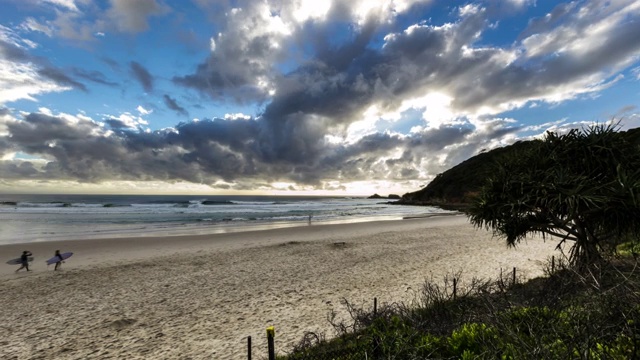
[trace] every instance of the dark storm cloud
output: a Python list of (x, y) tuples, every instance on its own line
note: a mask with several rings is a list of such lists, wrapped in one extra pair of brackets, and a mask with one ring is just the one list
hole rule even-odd
[[(362, 114), (363, 110), (376, 100), (376, 85), (379, 81), (377, 65), (385, 63), (385, 56), (376, 51), (367, 48), (378, 24), (377, 19), (370, 19), (362, 26), (362, 33), (336, 46), (320, 40), (329, 38), (334, 25), (330, 22), (323, 24), (310, 24), (304, 32), (316, 35), (315, 47), (316, 57), (311, 61), (285, 76), (279, 77), (276, 81), (277, 94), (265, 108), (262, 119), (268, 124), (267, 129), (274, 132), (273, 136), (293, 145), (298, 154), (314, 155), (322, 152), (323, 143), (317, 142), (330, 130), (341, 131)], [(297, 145), (300, 141), (286, 141), (288, 136), (306, 139), (303, 143), (309, 145), (302, 149)], [(281, 142), (280, 151), (276, 151), (276, 156), (290, 154), (288, 146)], [(300, 34), (299, 42), (311, 35)]]
[[(392, 35), (383, 49), (377, 50), (370, 46), (374, 35), (380, 28), (379, 18), (371, 17), (352, 38), (335, 45), (328, 41), (336, 24), (330, 21), (322, 23), (308, 23), (296, 36), (297, 41), (313, 48), (314, 58), (286, 75), (272, 77), (277, 92), (265, 109), (263, 116), (269, 121), (286, 121), (285, 117), (294, 114), (311, 114), (329, 117), (334, 124), (348, 124), (373, 102), (380, 102), (390, 109), (396, 108), (407, 96), (417, 96), (428, 91), (425, 87), (465, 86), (471, 78), (483, 75), (488, 70), (498, 67), (490, 62), (500, 49), (474, 53), (471, 57), (462, 54), (462, 49), (473, 44), (480, 32), (488, 25), (482, 11), (463, 19), (449, 27), (415, 26), (406, 31)], [(236, 49), (236, 57), (249, 59), (247, 65), (235, 67), (233, 71), (224, 71), (223, 62), (214, 55), (199, 67), (195, 74), (174, 78), (174, 82), (197, 89), (215, 98), (222, 98), (224, 91), (234, 88), (238, 91), (250, 90), (256, 74), (265, 74), (263, 67), (256, 68), (250, 60), (265, 52), (257, 49), (245, 50), (238, 54)], [(334, 6), (333, 11), (338, 14), (342, 11)]]
[(264, 85), (275, 77), (274, 65), (283, 60), (285, 55), (284, 46), (272, 46), (281, 42), (281, 35), (268, 29), (273, 26), (263, 12), (264, 8), (258, 3), (252, 3), (236, 8), (218, 12), (216, 24), (225, 29), (223, 35), (212, 38), (214, 44), (208, 57), (197, 66), (194, 73), (173, 77), (173, 82), (181, 86), (197, 90), (211, 99), (218, 101), (232, 100), (241, 103), (262, 101), (267, 98), (269, 90)]
[[(428, 26), (416, 26), (409, 31), (393, 35), (384, 48), (378, 51), (367, 48), (377, 24), (373, 21), (365, 26), (362, 34), (336, 48), (329, 47), (317, 49), (318, 55), (316, 61), (299, 68), (287, 76), (279, 79), (277, 85), (278, 93), (265, 109), (264, 117), (277, 123), (290, 114), (314, 114), (330, 118), (332, 124), (348, 125), (373, 103), (379, 103), (384, 108), (394, 109), (407, 97), (423, 95), (426, 87), (443, 87), (463, 74), (476, 71), (492, 54), (488, 53), (480, 58), (465, 60), (459, 52), (462, 45), (469, 44), (485, 23), (481, 16), (471, 16), (456, 24), (457, 30), (445, 30)], [(444, 53), (457, 48), (457, 53), (442, 57)]]
[[(2, 168), (9, 172), (5, 178), (40, 179), (70, 179), (89, 182), (112, 180), (140, 180), (183, 181), (211, 184), (220, 179), (249, 187), (256, 182), (288, 181), (322, 188), (322, 180), (340, 178), (346, 181), (381, 179), (405, 179), (415, 174), (415, 165), (431, 154), (438, 154), (445, 146), (464, 142), (472, 130), (447, 127), (428, 130), (408, 136), (375, 132), (351, 144), (333, 144), (325, 141), (323, 123), (289, 117), (290, 122), (278, 123), (285, 128), (268, 128), (274, 124), (260, 119), (216, 119), (182, 123), (171, 129), (148, 132), (136, 131), (117, 119), (106, 119), (107, 128), (96, 122), (80, 119), (73, 120), (37, 113), (32, 113), (17, 121), (10, 121), (5, 124), (9, 137), (1, 137), (0, 148), (28, 153), (51, 161), (43, 168), (26, 165), (22, 169), (3, 162)], [(468, 149), (476, 149), (495, 134), (487, 133), (487, 137), (478, 137)], [(447, 165), (438, 162), (428, 165), (436, 171)]]
[(0, 159), (0, 171), (3, 175), (3, 180), (16, 179), (20, 179), (31, 178), (38, 175), (39, 171), (35, 168), (31, 162), (17, 162), (1, 161)]
[(73, 79), (67, 75), (59, 69), (52, 67), (44, 67), (37, 71), (40, 75), (51, 80), (60, 85), (65, 86), (70, 86), (81, 90), (85, 92), (89, 92), (85, 85)]
[(614, 37), (610, 38), (597, 47), (586, 49), (585, 53), (578, 56), (574, 54), (560, 53), (553, 57), (542, 59), (535, 68), (514, 63), (498, 71), (493, 71), (491, 75), (480, 78), (471, 86), (459, 87), (468, 91), (464, 92), (460, 91), (460, 95), (456, 98), (455, 103), (463, 108), (479, 106), (484, 103), (496, 104), (514, 99), (525, 99), (538, 96), (542, 97), (548, 93), (553, 93), (557, 87), (594, 75), (608, 68), (615, 67), (617, 63), (627, 62), (630, 57), (637, 56), (640, 51), (640, 21), (636, 20), (620, 26)]
[(104, 74), (99, 71), (89, 71), (79, 68), (73, 68), (73, 73), (77, 76), (90, 81), (100, 84), (113, 87), (119, 85), (116, 83), (108, 80)]
[(178, 77), (173, 78), (174, 83), (186, 87), (192, 88), (206, 94), (215, 100), (224, 100), (230, 93), (234, 99), (240, 101), (247, 99), (253, 100), (263, 97), (262, 92), (254, 86), (255, 77), (250, 74), (244, 74), (240, 72), (227, 72), (211, 64), (216, 62), (212, 59), (206, 63), (198, 66), (195, 74)]
[(467, 159), (478, 154), (483, 150), (496, 148), (494, 141), (509, 138), (509, 135), (514, 135), (524, 128), (521, 126), (512, 126), (502, 121), (498, 120), (485, 125), (485, 127), (482, 131), (470, 132), (466, 135), (464, 142), (458, 142), (458, 148), (454, 151), (448, 152), (446, 161), (447, 167), (443, 168), (439, 171), (445, 170), (452, 166), (454, 166)]
[(81, 140), (100, 126), (92, 122), (84, 121), (79, 122), (76, 126), (71, 125), (69, 122), (62, 118), (39, 113), (30, 113), (24, 117), (24, 120), (19, 122), (9, 122), (6, 125), (11, 135), (11, 141), (26, 147), (32, 150), (39, 150), (48, 147), (47, 142), (60, 140), (64, 141), (77, 140)]
[[(386, 160), (389, 167), (398, 168), (401, 174), (407, 165), (418, 164), (424, 159), (434, 157), (433, 155), (442, 154), (447, 146), (454, 144), (470, 144), (474, 148), (479, 146), (467, 138), (474, 133), (475, 129), (469, 126), (462, 127), (454, 126), (442, 126), (434, 129), (424, 130), (419, 133), (412, 134), (412, 136), (406, 138), (402, 148), (402, 155), (398, 158)], [(486, 139), (492, 139), (491, 134)], [(456, 164), (445, 163), (448, 166)]]
[(563, 3), (556, 6), (551, 12), (540, 18), (534, 18), (530, 20), (527, 29), (520, 35), (520, 39), (522, 39), (533, 34), (549, 31), (559, 24), (577, 5), (574, 1), (569, 3)]
[(179, 105), (176, 100), (170, 97), (169, 95), (165, 94), (163, 98), (165, 104), (169, 109), (173, 110), (182, 115), (187, 116), (189, 115), (187, 110)]
[(1, 137), (0, 138), (0, 158), (6, 154), (12, 152), (13, 152), (13, 144), (8, 141), (8, 139)]
[(385, 155), (388, 151), (405, 145), (404, 140), (397, 135), (392, 135), (385, 133), (374, 133), (376, 134), (367, 135), (351, 146), (344, 148), (344, 152), (340, 155), (343, 159), (352, 158), (356, 158), (360, 159), (366, 157), (370, 157), (376, 159), (381, 156)]
[[(606, 37), (607, 41), (595, 41), (592, 45), (586, 39), (589, 35), (586, 31), (591, 24), (590, 20), (581, 20), (576, 13), (570, 14), (580, 38), (558, 39), (550, 49), (551, 53), (542, 53), (539, 58), (512, 61), (506, 65), (502, 59), (508, 56), (503, 49), (487, 47), (475, 49), (474, 44), (488, 25), (485, 12), (478, 11), (447, 27), (417, 25), (388, 37), (385, 46), (377, 53), (367, 49), (351, 54), (352, 60), (344, 70), (333, 76), (319, 76), (314, 68), (301, 68), (298, 77), (316, 85), (305, 87), (313, 91), (295, 91), (278, 96), (267, 108), (266, 115), (273, 111), (277, 115), (288, 109), (315, 112), (333, 103), (327, 115), (347, 115), (371, 101), (378, 101), (393, 109), (404, 99), (427, 93), (431, 90), (444, 91), (452, 95), (454, 109), (460, 111), (474, 111), (483, 106), (498, 106), (512, 102), (546, 97), (566, 85), (586, 80), (606, 69), (614, 69), (625, 64), (640, 53), (640, 22), (636, 17), (620, 22)], [(575, 43), (575, 40), (585, 41), (585, 54), (557, 51)], [(573, 8), (569, 7), (555, 11), (546, 24), (547, 31), (555, 31), (554, 20)], [(305, 107), (306, 100), (311, 98), (310, 106)], [(584, 88), (576, 87), (575, 91), (584, 91)], [(346, 104), (345, 97), (353, 101)]]
[(27, 51), (13, 44), (0, 40), (0, 53), (4, 59), (15, 62), (22, 62), (29, 61), (31, 58)]
[(442, 126), (435, 129), (423, 132), (422, 136), (411, 138), (407, 148), (417, 152), (437, 152), (449, 145), (464, 142), (465, 137), (474, 132), (474, 129), (469, 126), (464, 127)]
[(11, 145), (22, 151), (53, 160), (37, 174), (28, 178), (68, 178), (86, 181), (117, 180), (121, 179), (138, 180), (182, 180), (209, 183), (218, 178), (231, 179), (241, 176), (253, 177), (256, 171), (251, 165), (251, 140), (256, 136), (256, 123), (252, 121), (235, 121), (217, 120), (177, 125), (176, 131), (157, 131), (151, 133), (124, 131), (123, 125), (112, 118), (109, 122), (115, 132), (109, 135), (99, 124), (88, 121), (69, 122), (64, 119), (41, 114), (29, 114), (23, 121), (11, 122), (6, 125), (11, 137)]
[(139, 0), (135, 1), (121, 0), (113, 0), (109, 2), (111, 6), (105, 13), (107, 20), (120, 31), (130, 33), (138, 33), (149, 29), (149, 18), (153, 16), (160, 16), (170, 12), (171, 8), (159, 1), (151, 0)]
[[(595, 76), (604, 80), (614, 70), (621, 70), (640, 53), (640, 22), (637, 17), (629, 16), (625, 19), (612, 20), (618, 15), (614, 13), (623, 9), (611, 9), (608, 15), (599, 7), (603, 4), (598, 0), (579, 8), (574, 3), (558, 7), (550, 14), (538, 20), (534, 20), (523, 34), (531, 36), (522, 40), (529, 50), (534, 50), (534, 56), (513, 62), (504, 67), (491, 66), (486, 75), (478, 77), (475, 82), (469, 81), (470, 86), (457, 86), (455, 105), (462, 108), (479, 106), (483, 104), (497, 104), (515, 100), (529, 99), (538, 97), (542, 98), (557, 91), (562, 86), (570, 88), (572, 83), (583, 81)], [(575, 90), (580, 91), (588, 90), (588, 86), (598, 85), (597, 80), (591, 80), (589, 85), (576, 86)], [(601, 22), (607, 33), (598, 33), (593, 31), (596, 22)], [(547, 40), (543, 46), (537, 47), (533, 44), (540, 38)], [(567, 50), (572, 48), (578, 49), (573, 51)]]
[(117, 61), (108, 57), (102, 56), (104, 57), (100, 57), (100, 60), (106, 64), (110, 67), (115, 71), (119, 71), (120, 70), (120, 66)]
[(145, 90), (147, 92), (153, 92), (153, 84), (154, 80), (153, 76), (149, 72), (149, 71), (140, 64), (134, 61), (130, 62), (130, 70), (134, 76)]
[[(179, 180), (210, 184), (220, 179), (238, 184), (234, 189), (249, 189), (283, 180), (321, 188), (323, 180), (415, 179), (418, 174), (437, 174), (486, 148), (492, 148), (515, 136), (521, 128), (504, 119), (492, 121), (481, 115), (473, 118), (458, 114), (454, 124), (438, 126), (429, 122), (429, 104), (418, 104), (411, 110), (425, 113), (426, 125), (406, 135), (383, 132), (368, 133), (343, 141), (327, 138), (347, 139), (352, 122), (362, 120), (365, 111), (374, 105), (381, 111), (399, 111), (406, 99), (419, 99), (431, 93), (441, 93), (452, 97), (452, 113), (468, 114), (485, 107), (488, 114), (503, 111), (514, 103), (542, 99), (558, 91), (560, 97), (587, 91), (612, 76), (604, 71), (622, 68), (640, 53), (640, 28), (635, 17), (618, 23), (594, 41), (589, 38), (588, 24), (599, 17), (589, 12), (578, 16), (579, 8), (558, 8), (547, 18), (532, 22), (519, 43), (505, 49), (478, 45), (489, 24), (486, 13), (478, 9), (445, 26), (419, 24), (385, 36), (383, 48), (372, 46), (381, 23), (371, 18), (349, 38), (336, 45), (328, 41), (334, 23), (310, 21), (300, 29), (295, 40), (309, 45), (312, 57), (286, 74), (273, 74), (271, 66), (280, 57), (265, 46), (271, 39), (268, 34), (252, 38), (243, 32), (218, 39), (215, 51), (190, 74), (172, 78), (175, 83), (200, 91), (215, 100), (231, 97), (241, 101), (263, 101), (266, 90), (256, 85), (257, 77), (265, 77), (276, 92), (256, 119), (215, 119), (181, 123), (173, 129), (148, 132), (135, 131), (118, 119), (105, 119), (106, 126), (85, 120), (72, 123), (62, 118), (32, 113), (21, 120), (5, 124), (8, 134), (0, 148), (10, 149), (52, 160), (44, 169), (14, 169), (16, 175), (31, 179), (68, 178), (86, 181), (115, 180)], [(130, 62), (131, 71), (147, 92), (153, 90), (153, 77), (141, 64)], [(186, 110), (165, 93), (163, 99), (167, 107), (180, 113)], [(576, 30), (577, 38), (556, 31), (561, 24)], [(553, 40), (541, 48), (532, 33)], [(573, 53), (565, 50), (581, 41), (588, 45)], [(17, 60), (26, 54), (10, 48), (6, 53)], [(337, 6), (332, 12), (345, 11)]]
[(105, 119), (104, 122), (111, 128), (115, 130), (119, 130), (126, 129), (130, 128), (130, 126), (124, 122), (118, 119), (112, 118), (108, 118), (110, 119)]
[[(263, 147), (270, 140), (260, 138), (260, 126), (256, 120), (227, 120), (219, 119), (179, 124), (174, 131), (158, 131), (149, 133), (121, 131), (114, 125), (115, 134), (108, 135), (100, 125), (89, 121), (69, 122), (64, 119), (41, 114), (30, 114), (21, 121), (6, 123), (10, 138), (11, 146), (18, 151), (22, 151), (52, 160), (47, 167), (26, 178), (47, 178), (55, 174), (56, 178), (71, 178), (83, 181), (95, 181), (113, 179), (148, 180), (181, 180), (210, 183), (215, 179), (232, 180), (242, 178), (287, 178), (286, 172), (294, 171), (295, 167), (283, 161), (271, 162), (260, 155), (258, 141)], [(15, 168), (13, 176), (24, 176), (24, 172), (18, 172)]]

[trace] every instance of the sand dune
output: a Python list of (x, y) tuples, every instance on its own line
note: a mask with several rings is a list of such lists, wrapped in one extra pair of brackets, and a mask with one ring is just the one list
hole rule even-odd
[[(246, 337), (252, 335), (254, 359), (266, 355), (265, 327), (276, 326), (276, 350), (282, 354), (301, 338), (305, 331), (325, 332), (329, 337), (333, 334), (326, 317), (331, 308), (344, 315), (341, 298), (363, 306), (371, 306), (375, 296), (379, 302), (411, 301), (425, 279), (461, 271), (465, 277), (495, 277), (504, 269), (518, 268), (519, 276), (530, 278), (542, 274), (541, 263), (554, 252), (554, 242), (533, 241), (511, 250), (487, 231), (473, 229), (463, 216), (443, 217), (357, 224), (321, 225), (254, 232), (201, 236), (74, 241), (1, 246), (0, 255), (8, 260), (19, 255), (23, 248), (31, 250), (37, 258), (31, 273), (12, 273), (16, 266), (2, 265), (0, 296), (0, 359), (246, 359)], [(43, 263), (57, 249), (76, 252), (56, 273)]]

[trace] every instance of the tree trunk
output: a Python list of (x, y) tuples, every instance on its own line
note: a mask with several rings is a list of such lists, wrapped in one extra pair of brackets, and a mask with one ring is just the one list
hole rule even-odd
[(581, 234), (581, 236), (577, 238), (577, 240), (570, 251), (570, 264), (577, 270), (585, 270), (591, 265), (598, 264), (601, 262), (602, 258), (596, 241), (588, 236)]

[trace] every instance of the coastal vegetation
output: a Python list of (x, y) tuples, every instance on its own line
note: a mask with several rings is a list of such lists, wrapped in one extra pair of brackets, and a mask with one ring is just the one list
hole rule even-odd
[[(492, 176), (495, 166), (501, 162), (503, 157), (509, 157), (512, 153), (524, 152), (540, 143), (538, 139), (537, 140), (519, 141), (511, 145), (494, 149), (489, 151), (484, 151), (437, 175), (433, 180), (422, 189), (404, 194), (397, 203), (411, 205), (429, 205), (464, 210), (469, 207), (487, 179)], [(614, 137), (619, 137), (632, 144), (640, 145), (640, 127), (626, 131), (614, 132)]]
[(564, 134), (548, 133), (543, 139), (517, 143), (508, 147), (481, 154), (440, 175), (423, 190), (402, 196), (402, 203), (447, 205), (464, 209), (474, 226), (492, 230), (511, 247), (533, 235), (551, 238), (560, 245), (571, 242), (569, 253), (547, 265), (546, 278), (538, 278), (522, 284), (501, 277), (496, 280), (473, 279), (461, 291), (459, 274), (438, 282), (426, 282), (416, 305), (393, 304), (374, 311), (359, 309), (344, 301), (351, 317), (350, 322), (337, 322), (330, 318), (338, 336), (328, 341), (318, 334), (308, 334), (286, 359), (618, 359), (640, 358), (640, 280), (637, 257), (639, 249), (640, 218), (640, 131), (618, 132), (615, 125), (598, 125), (589, 128), (572, 130)]
[(613, 263), (599, 268), (594, 277), (588, 278), (575, 271), (566, 263), (556, 265), (555, 272), (548, 265), (548, 277), (535, 279), (521, 284), (502, 278), (491, 281), (472, 279), (466, 287), (453, 291), (453, 278), (460, 284), (463, 279), (458, 274), (441, 282), (426, 281), (417, 299), (418, 305), (392, 304), (383, 306), (375, 312), (370, 309), (357, 308), (345, 301), (351, 317), (349, 321), (331, 323), (339, 336), (329, 340), (318, 334), (308, 333), (289, 355), (278, 357), (283, 360), (304, 359), (510, 359), (631, 359), (640, 357), (640, 278), (634, 258), (619, 258)]
[(601, 125), (583, 129), (574, 129), (563, 135), (548, 132), (544, 139), (534, 141), (525, 148), (520, 148), (505, 155), (492, 168), (492, 175), (487, 178), (467, 211), (472, 224), (492, 230), (511, 246), (531, 235), (553, 236), (560, 239), (560, 244), (571, 240), (569, 259), (573, 267), (585, 267), (602, 260), (603, 253), (611, 254), (621, 242), (638, 238), (640, 230), (640, 148), (637, 142), (631, 141), (617, 132), (613, 125)]

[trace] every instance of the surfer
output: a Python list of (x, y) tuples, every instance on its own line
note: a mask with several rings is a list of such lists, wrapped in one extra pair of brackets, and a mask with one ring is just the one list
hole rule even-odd
[(55, 257), (56, 257), (60, 260), (55, 263), (54, 271), (55, 270), (57, 270), (61, 265), (64, 261), (62, 260), (64, 260), (61, 254), (60, 255), (60, 250), (56, 250), (54, 256)]
[(25, 249), (20, 257), (21, 265), (22, 266), (15, 271), (17, 272), (25, 267), (27, 271), (31, 271), (29, 268), (29, 256), (32, 256), (32, 253), (30, 251), (26, 251)]

